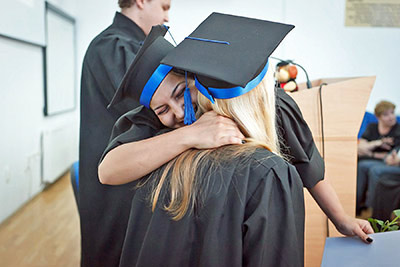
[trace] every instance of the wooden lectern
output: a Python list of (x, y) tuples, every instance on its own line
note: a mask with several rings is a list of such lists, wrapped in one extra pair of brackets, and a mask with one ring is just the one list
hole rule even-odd
[[(357, 136), (369, 97), (375, 81), (375, 77), (323, 79), (312, 81), (312, 89), (306, 89), (304, 84), (299, 84), (299, 91), (290, 94), (299, 106), (306, 121), (313, 134), (314, 140), (325, 161), (325, 177), (334, 188), (347, 214), (355, 217), (357, 152)], [(320, 266), (326, 237), (340, 236), (335, 227), (320, 209), (306, 189), (305, 192), (306, 217), (305, 228), (305, 267)], [(319, 89), (322, 84), (321, 97)], [(322, 102), (322, 111), (320, 104), (320, 98)]]

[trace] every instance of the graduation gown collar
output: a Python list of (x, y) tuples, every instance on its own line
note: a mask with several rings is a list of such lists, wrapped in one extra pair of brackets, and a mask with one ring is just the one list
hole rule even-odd
[(131, 19), (119, 12), (116, 12), (113, 22), (112, 27), (115, 27), (120, 29), (124, 31), (128, 34), (134, 36), (138, 39), (141, 40), (145, 39), (146, 36), (142, 29), (133, 21)]

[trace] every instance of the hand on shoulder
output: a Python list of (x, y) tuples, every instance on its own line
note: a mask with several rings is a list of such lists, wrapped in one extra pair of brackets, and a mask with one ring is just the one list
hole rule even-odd
[(245, 137), (241, 132), (237, 124), (232, 120), (226, 117), (219, 115), (214, 111), (210, 111), (203, 114), (196, 122), (191, 125), (183, 127), (182, 130), (186, 131), (185, 136), (189, 136), (191, 147), (199, 149), (206, 149), (215, 148), (226, 145), (235, 144), (242, 144), (242, 141)]

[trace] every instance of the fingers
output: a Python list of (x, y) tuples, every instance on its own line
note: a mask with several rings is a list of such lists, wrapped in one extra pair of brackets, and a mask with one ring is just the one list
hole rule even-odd
[(364, 242), (368, 244), (372, 243), (373, 241), (373, 239), (371, 238), (365, 233), (360, 229), (362, 228), (357, 227), (354, 231), (357, 236)]
[(364, 233), (370, 234), (374, 233), (373, 229), (368, 221), (364, 220), (356, 219), (358, 224), (359, 224)]
[(385, 143), (383, 143), (380, 147), (384, 149), (389, 150), (391, 149), (391, 146)]
[(245, 137), (240, 130), (237, 124), (232, 120), (228, 118), (223, 116), (218, 115), (213, 119), (211, 127), (217, 131), (221, 136), (231, 136), (236, 137), (242, 139), (246, 138)]
[(391, 145), (395, 144), (394, 143), (394, 138), (392, 137), (387, 137), (385, 141), (386, 142)]
[(373, 232), (372, 228), (371, 227), (368, 222), (364, 221), (357, 220), (357, 227), (355, 227), (354, 232), (354, 234), (358, 236), (360, 238), (366, 243), (369, 244), (373, 242), (373, 239), (368, 236), (367, 234), (372, 234)]
[(394, 144), (394, 139), (390, 137), (385, 137), (387, 138), (382, 138), (381, 141), (382, 142), (381, 147), (383, 147), (384, 145), (385, 148), (390, 147)]
[(238, 145), (243, 144), (243, 139), (237, 137), (231, 136), (225, 136), (220, 139), (220, 146), (233, 144), (237, 144)]
[(193, 143), (193, 147), (200, 149), (213, 148), (219, 147), (224, 145), (235, 144), (242, 144), (242, 140), (246, 138), (241, 131), (236, 123), (232, 120), (226, 117), (219, 115), (215, 111), (211, 111), (204, 114), (193, 124), (190, 127), (191, 130), (196, 139)]
[(219, 115), (214, 111), (209, 111), (202, 115), (195, 123), (196, 124), (212, 124), (213, 126), (220, 125), (231, 125), (237, 127), (237, 124), (232, 120), (226, 117)]
[(245, 139), (244, 135), (236, 128), (238, 127), (234, 127), (227, 129), (228, 128), (223, 129), (219, 129), (221, 130), (216, 134), (217, 145), (220, 146), (231, 144), (243, 144), (243, 140)]

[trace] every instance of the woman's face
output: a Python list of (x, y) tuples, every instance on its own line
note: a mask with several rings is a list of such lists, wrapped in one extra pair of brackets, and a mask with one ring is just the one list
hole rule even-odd
[(387, 127), (391, 127), (395, 125), (396, 123), (396, 117), (394, 113), (394, 109), (389, 109), (385, 111), (378, 117), (379, 124), (380, 123)]
[[(170, 128), (178, 128), (184, 126), (184, 94), (186, 86), (185, 81), (185, 77), (172, 72), (170, 72), (165, 78), (160, 85), (154, 94), (150, 103), (150, 106), (160, 120), (162, 124)], [(196, 112), (197, 109), (197, 105), (196, 101), (197, 97), (197, 89), (195, 88), (193, 80), (188, 78), (188, 83), (190, 90), (192, 101), (193, 107)]]

